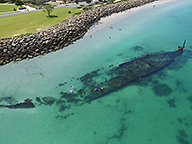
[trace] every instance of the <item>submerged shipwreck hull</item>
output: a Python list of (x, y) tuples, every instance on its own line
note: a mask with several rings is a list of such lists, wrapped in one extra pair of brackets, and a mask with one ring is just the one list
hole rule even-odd
[[(115, 67), (109, 68), (111, 69), (103, 72), (100, 72), (103, 70), (98, 69), (89, 73), (85, 74), (84, 76), (80, 77), (80, 82), (82, 86), (80, 87), (76, 90), (72, 88), (70, 93), (63, 92), (59, 93), (61, 94), (60, 98), (56, 100), (58, 104), (62, 104), (61, 110), (63, 110), (68, 107), (70, 107), (71, 103), (76, 103), (74, 104), (82, 105), (86, 103), (89, 103), (96, 99), (97, 99), (119, 89), (138, 79), (153, 73), (157, 71), (171, 63), (174, 59), (182, 53), (182, 51), (173, 51), (175, 52), (162, 53), (146, 55), (146, 56), (127, 62), (121, 64)], [(0, 107), (5, 107), (14, 109), (21, 108), (34, 108), (35, 106), (31, 101), (30, 99), (26, 99), (25, 102), (18, 103), (14, 105), (0, 105)]]
[(108, 94), (114, 91), (116, 91), (132, 82), (155, 72), (166, 66), (172, 62), (173, 62), (176, 57), (183, 53), (183, 49), (185, 48), (186, 40), (187, 39), (185, 39), (182, 47), (178, 45), (178, 50), (176, 51), (164, 53), (148, 54), (146, 56), (127, 62), (121, 64), (106, 71), (102, 73), (100, 69), (91, 72), (86, 74), (80, 78), (83, 87), (79, 88), (75, 94), (72, 87), (71, 93), (60, 92), (61, 96), (58, 103), (62, 102), (63, 98), (65, 100), (64, 101), (70, 104), (73, 103), (80, 105), (92, 102), (92, 101)]
[(127, 62), (123, 63), (118, 66), (113, 68), (106, 72), (101, 74), (99, 69), (86, 74), (86, 75), (82, 76), (80, 79), (83, 84), (82, 88), (78, 89), (76, 93), (67, 93), (61, 92), (61, 98), (63, 98), (69, 103), (73, 103), (81, 105), (83, 104), (92, 102), (92, 101), (108, 94), (121, 88), (138, 79), (153, 73), (157, 71), (171, 63), (174, 59), (182, 53), (182, 51), (175, 51), (173, 52), (163, 53), (146, 55), (146, 56)]
[(12, 109), (26, 108), (33, 108), (36, 106), (30, 101), (26, 101), (24, 102), (23, 102), (11, 105), (0, 105), (0, 107), (6, 107)]

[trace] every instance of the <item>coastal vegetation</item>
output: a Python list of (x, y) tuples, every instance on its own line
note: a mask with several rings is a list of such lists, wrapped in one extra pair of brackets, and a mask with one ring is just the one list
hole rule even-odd
[(22, 7), (23, 4), (24, 6), (24, 2), (20, 0), (17, 0), (15, 3), (15, 5)]
[(48, 17), (51, 17), (51, 13), (54, 8), (52, 5), (48, 4), (49, 5), (45, 5), (44, 8), (44, 12), (48, 13)]
[[(57, 8), (59, 9), (54, 9), (54, 12), (53, 10), (52, 15), (58, 16), (56, 17), (47, 17), (43, 11), (31, 13), (29, 13), (18, 15), (7, 17), (0, 18), (0, 28), (1, 26), (0, 33), (0, 39), (5, 38), (11, 37), (27, 33), (33, 33), (37, 32), (41, 30), (44, 30), (50, 27), (58, 24), (63, 21), (67, 19), (72, 15), (74, 15), (77, 13), (81, 12), (82, 11), (76, 8)], [(71, 11), (71, 13), (68, 13), (68, 11)]]

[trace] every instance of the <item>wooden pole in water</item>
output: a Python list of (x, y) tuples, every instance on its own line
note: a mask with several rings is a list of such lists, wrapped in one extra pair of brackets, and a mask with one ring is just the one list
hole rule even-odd
[(185, 48), (186, 39), (185, 39), (183, 44), (183, 48)]

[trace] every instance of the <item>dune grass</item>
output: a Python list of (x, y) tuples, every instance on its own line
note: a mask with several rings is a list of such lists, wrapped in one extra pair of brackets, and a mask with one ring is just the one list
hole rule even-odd
[(18, 6), (14, 5), (0, 4), (0, 13), (3, 12), (14, 11), (14, 8), (16, 8), (17, 10)]
[[(51, 14), (53, 16), (52, 18), (48, 17), (47, 18), (47, 13), (43, 12), (43, 11), (17, 15), (15, 16), (6, 17), (0, 18), (0, 39), (5, 38), (16, 36), (22, 34), (29, 33), (33, 33), (37, 32), (41, 30), (44, 30), (54, 25), (58, 24), (64, 20), (68, 19), (70, 16), (80, 12), (82, 11), (76, 8), (57, 8), (56, 10), (55, 8)], [(69, 15), (68, 11), (72, 11), (71, 12)]]

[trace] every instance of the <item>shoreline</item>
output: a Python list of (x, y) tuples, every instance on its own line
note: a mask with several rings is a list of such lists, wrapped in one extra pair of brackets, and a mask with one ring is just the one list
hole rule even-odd
[[(176, 2), (178, 0), (156, 0), (158, 1), (153, 1), (153, 2), (142, 5), (141, 6), (132, 8), (122, 12), (116, 13), (113, 14), (107, 17), (103, 18), (102, 18), (97, 22), (100, 24), (91, 27), (85, 35), (90, 35), (96, 32), (97, 31), (109, 26), (116, 22), (126, 18), (134, 15), (149, 9), (152, 8), (163, 5), (164, 4), (172, 2)], [(154, 7), (154, 4), (156, 6)]]
[[(174, 0), (162, 0), (158, 1), (150, 0), (128, 0), (130, 1), (119, 2), (121, 3), (110, 4), (100, 7), (93, 7), (92, 10), (83, 11), (78, 15), (72, 16), (65, 22), (63, 22), (56, 26), (54, 26), (46, 30), (31, 34), (32, 35), (21, 37), (16, 37), (6, 40), (0, 41), (0, 65), (6, 65), (7, 63), (20, 61), (26, 59), (31, 59), (57, 50), (62, 49), (68, 46), (78, 40), (91, 33), (100, 29), (97, 28), (102, 28), (106, 27), (111, 24), (126, 17), (127, 17), (127, 13), (131, 13), (131, 15), (138, 13), (142, 10), (144, 10), (150, 7), (153, 7), (154, 4), (157, 5), (157, 3), (161, 4), (165, 2), (176, 1)], [(103, 24), (97, 26), (102, 26), (93, 28), (93, 24), (100, 22)]]

